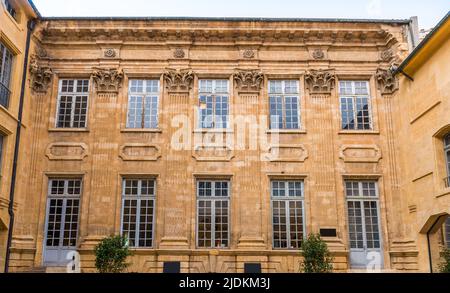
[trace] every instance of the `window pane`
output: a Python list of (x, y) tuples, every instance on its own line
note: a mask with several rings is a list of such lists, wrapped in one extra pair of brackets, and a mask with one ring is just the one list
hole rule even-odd
[(298, 102), (298, 98), (296, 97), (286, 97), (285, 99), (286, 115), (286, 129), (298, 129), (299, 127), (299, 119), (298, 108), (299, 110)]
[(274, 248), (288, 248), (287, 229), (287, 224), (286, 205), (286, 201), (272, 201), (273, 212), (272, 210), (273, 218), (273, 236)]
[(283, 81), (275, 81), (271, 80), (273, 81), (269, 81), (269, 93), (275, 94), (279, 94), (283, 93), (282, 82)]
[(74, 114), (73, 127), (76, 128), (85, 128), (86, 126), (87, 112), (87, 103), (88, 97), (86, 96), (76, 96), (75, 99), (75, 105)]
[(216, 97), (215, 122), (215, 128), (227, 128), (228, 126), (228, 97), (224, 96), (220, 97), (219, 95), (218, 97)]
[(72, 103), (72, 97), (70, 96), (61, 96), (60, 98), (59, 107), (58, 118), (57, 127), (62, 128), (69, 128), (71, 127), (71, 123)]
[(200, 96), (200, 123), (201, 123), (200, 127), (203, 128), (213, 128), (213, 108), (214, 106), (213, 101), (213, 97), (211, 96)]
[(354, 112), (353, 99), (344, 97), (342, 98), (341, 99), (341, 106), (342, 124), (342, 128), (346, 130), (350, 130), (355, 129)]
[(295, 249), (300, 249), (304, 237), (303, 232), (303, 214), (302, 201), (289, 201), (289, 207), (290, 239), (290, 248)]
[(142, 121), (143, 101), (143, 97), (141, 96), (130, 96), (129, 98), (128, 113), (128, 120), (127, 127), (130, 128), (142, 128)]
[(368, 98), (362, 97), (357, 97), (356, 99), (356, 103), (357, 119), (358, 129), (363, 130), (367, 130), (371, 129), (370, 115)]
[(270, 100), (270, 121), (271, 129), (283, 129), (283, 118), (282, 101), (282, 97), (273, 97), (273, 96), (269, 98)]
[(363, 237), (362, 219), (361, 202), (357, 201), (348, 201), (348, 212), (349, 228), (350, 248), (357, 248), (361, 249), (364, 248)]

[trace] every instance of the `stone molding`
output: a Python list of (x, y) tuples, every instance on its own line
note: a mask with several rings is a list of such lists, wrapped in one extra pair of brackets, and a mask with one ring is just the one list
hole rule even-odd
[(88, 146), (84, 143), (52, 143), (47, 147), (46, 151), (46, 155), (50, 161), (81, 161), (89, 155)]
[(190, 69), (166, 69), (163, 75), (164, 80), (166, 89), (170, 92), (189, 92), (192, 87), (193, 82), (194, 78), (194, 72)]
[(250, 93), (259, 93), (263, 85), (264, 79), (264, 75), (261, 71), (257, 70), (243, 70), (239, 69), (234, 73), (233, 78), (236, 84), (236, 88), (237, 88), (239, 92)]
[(121, 70), (112, 68), (98, 68), (94, 67), (93, 70), (92, 77), (95, 83), (96, 87), (97, 93), (118, 93), (122, 85), (123, 77), (123, 73)]
[(33, 91), (37, 93), (46, 93), (52, 81), (53, 77), (53, 70), (48, 66), (44, 66), (39, 63), (37, 55), (32, 55), (31, 58), (29, 67), (30, 77), (30, 86)]
[(383, 95), (390, 95), (394, 93), (399, 89), (399, 85), (397, 77), (396, 77), (391, 69), (386, 69), (378, 68), (376, 74), (376, 78), (379, 90), (380, 90)]
[(306, 88), (309, 90), (310, 94), (327, 94), (331, 95), (331, 93), (335, 86), (335, 82), (336, 78), (335, 75), (334, 70), (324, 70), (321, 69), (317, 70), (311, 70), (306, 72), (305, 77)]

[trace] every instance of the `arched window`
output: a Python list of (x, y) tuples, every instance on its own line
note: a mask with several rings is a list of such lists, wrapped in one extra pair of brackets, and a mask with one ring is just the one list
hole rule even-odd
[(448, 187), (450, 187), (450, 133), (444, 137), (444, 151), (446, 159), (447, 167), (447, 172), (446, 185)]

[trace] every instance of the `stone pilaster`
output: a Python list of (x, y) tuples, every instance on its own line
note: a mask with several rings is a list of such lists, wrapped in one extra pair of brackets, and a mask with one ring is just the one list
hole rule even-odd
[[(237, 70), (233, 76), (235, 82), (237, 94), (234, 105), (235, 119), (245, 119), (243, 128), (241, 122), (236, 122), (237, 128), (236, 141), (235, 146), (237, 146), (235, 164), (239, 164), (241, 170), (238, 176), (234, 179), (234, 186), (233, 190), (238, 190), (238, 197), (233, 197), (237, 202), (238, 212), (239, 229), (238, 242), (237, 244), (239, 249), (260, 248), (265, 248), (262, 225), (262, 197), (261, 182), (259, 177), (255, 176), (255, 170), (261, 170), (260, 147), (254, 136), (253, 132), (258, 121), (259, 109), (261, 103), (260, 98), (260, 92), (263, 85), (264, 76), (263, 73), (257, 70)], [(237, 141), (242, 134), (246, 141)]]
[[(177, 146), (173, 144), (184, 142), (173, 140), (177, 131), (183, 126), (190, 128), (188, 125), (177, 125), (178, 117), (183, 121), (190, 121), (189, 117), (190, 101), (190, 92), (195, 74), (189, 70), (175, 70), (169, 69), (164, 74), (165, 88), (167, 92), (166, 110), (164, 114), (166, 123), (167, 135), (166, 146), (167, 152), (164, 159), (165, 165), (165, 176), (163, 186), (164, 192), (161, 196), (163, 203), (163, 228), (160, 248), (172, 249), (189, 248), (189, 235), (191, 219), (189, 215), (191, 201), (196, 199), (192, 193), (193, 189), (192, 172), (188, 167), (191, 159), (191, 150), (181, 145)], [(189, 139), (185, 135), (183, 139)]]

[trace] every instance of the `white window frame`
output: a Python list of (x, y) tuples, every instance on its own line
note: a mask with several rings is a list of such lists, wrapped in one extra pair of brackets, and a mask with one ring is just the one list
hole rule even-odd
[[(230, 98), (230, 83), (228, 79), (199, 79), (198, 84), (199, 91), (198, 96), (198, 128), (206, 130), (213, 129), (226, 129), (224, 130), (230, 129)], [(216, 121), (217, 116), (215, 115), (216, 109), (216, 100), (218, 96), (221, 97), (226, 97), (228, 101), (227, 106), (227, 114), (226, 127), (216, 127), (217, 122)], [(212, 122), (211, 120), (212, 127), (204, 127), (202, 121), (202, 105), (200, 100), (201, 96), (212, 97), (213, 101), (212, 118)], [(227, 85), (227, 92), (218, 91), (216, 84), (219, 82), (223, 82), (225, 81)], [(202, 91), (202, 85), (201, 87), (202, 82), (208, 82), (211, 81), (212, 83), (211, 91)]]
[[(0, 89), (1, 91), (3, 86), (5, 91), (7, 91), (6, 104), (1, 106), (8, 108), (10, 101), (11, 91), (10, 87), (11, 83), (14, 59), (14, 55), (8, 47), (2, 42), (0, 42), (0, 51), (4, 52), (3, 53), (3, 56), (0, 69)], [(10, 61), (8, 64), (6, 61), (7, 57), (9, 57)], [(2, 82), (5, 78), (6, 75), (7, 77), (6, 83)]]
[[(136, 219), (135, 242), (133, 246), (129, 245), (134, 249), (151, 249), (155, 247), (156, 233), (156, 208), (157, 200), (156, 202), (157, 190), (157, 180), (154, 178), (122, 178), (122, 200), (121, 211), (120, 230), (120, 234), (124, 236), (123, 226), (124, 222), (124, 216), (125, 200), (137, 200), (136, 211)], [(152, 236), (151, 240), (152, 246), (139, 246), (140, 237), (139, 232), (140, 232), (141, 200), (153, 200), (152, 230)], [(126, 181), (130, 180), (133, 181), (138, 181), (138, 195), (129, 196), (125, 194)], [(154, 181), (154, 191), (153, 195), (142, 195), (141, 193), (142, 181)]]
[[(44, 245), (45, 247), (62, 249), (67, 248), (72, 248), (77, 247), (80, 228), (81, 218), (82, 199), (83, 191), (84, 186), (82, 178), (52, 178), (48, 180), (47, 200), (46, 219), (45, 223), (44, 240)], [(50, 203), (52, 199), (57, 199), (63, 200), (61, 219), (60, 223), (61, 225), (59, 239), (59, 246), (47, 246), (48, 236), (48, 230), (50, 211)], [(64, 246), (64, 233), (66, 230), (63, 224), (66, 224), (65, 215), (66, 217), (66, 210), (67, 200), (75, 200), (75, 199), (79, 200), (77, 222), (76, 242), (75, 246)], [(68, 181), (80, 181), (80, 193), (77, 195), (72, 195), (68, 193)], [(64, 181), (64, 192), (62, 195), (56, 194), (52, 194), (51, 190), (53, 181)]]
[[(130, 79), (129, 82), (128, 99), (127, 110), (127, 114), (126, 129), (144, 129), (155, 130), (159, 128), (159, 121), (160, 115), (159, 111), (160, 103), (160, 81), (156, 79)], [(141, 127), (130, 127), (130, 117), (129, 113), (130, 109), (130, 100), (131, 96), (141, 97), (143, 102), (142, 106), (141, 121)], [(146, 117), (145, 112), (146, 98), (151, 98), (155, 96), (157, 100), (156, 107), (156, 127), (145, 127), (145, 119)], [(143, 92), (133, 92), (131, 86), (133, 81), (143, 81)], [(154, 82), (156, 81), (158, 85), (158, 92), (146, 92), (147, 86), (147, 82)], [(150, 107), (150, 112), (152, 112), (152, 107)], [(152, 122), (150, 119), (150, 124)], [(152, 116), (150, 113), (150, 117)]]
[[(231, 181), (228, 179), (220, 180), (222, 179), (213, 180), (215, 179), (198, 179), (196, 183), (196, 195), (197, 201), (196, 208), (196, 247), (199, 249), (229, 249), (231, 246)], [(215, 201), (228, 201), (227, 217), (228, 221), (227, 225), (228, 229), (227, 234), (227, 239), (228, 245), (219, 247), (215, 245), (215, 222), (216, 224), (215, 217), (216, 213), (215, 208)], [(199, 209), (199, 201), (211, 201), (211, 246), (199, 246), (199, 216), (200, 216)], [(228, 194), (226, 197), (222, 196), (215, 196), (215, 182), (228, 182), (228, 188), (227, 192)], [(208, 182), (212, 184), (212, 192), (211, 196), (199, 196), (199, 184), (202, 182)]]
[[(379, 193), (379, 182), (376, 180), (356, 180), (350, 179), (344, 181), (344, 190), (346, 201), (346, 209), (348, 228), (348, 233), (349, 249), (376, 249), (383, 250), (383, 242), (381, 222), (380, 196)], [(361, 216), (362, 220), (361, 226), (362, 224), (363, 244), (363, 248), (351, 248), (350, 231), (350, 225), (348, 222), (350, 218), (348, 213), (349, 209), (348, 204), (350, 201), (353, 202), (357, 201), (361, 203), (362, 212)], [(377, 206), (377, 219), (379, 242), (379, 248), (367, 248), (367, 238), (366, 223), (364, 211), (364, 202), (376, 202)], [(363, 183), (374, 183), (375, 189), (375, 196), (363, 196)], [(348, 196), (346, 184), (347, 182), (354, 183), (358, 183), (358, 192), (359, 196)]]
[[(282, 80), (273, 79), (268, 81), (268, 94), (269, 98), (268, 102), (269, 106), (269, 129), (274, 130), (302, 130), (301, 111), (300, 84), (298, 80), (294, 79), (290, 79)], [(281, 97), (282, 101), (282, 119), (283, 127), (281, 128), (278, 127), (274, 128), (272, 126), (272, 116), (270, 112), (270, 101), (272, 97)], [(286, 119), (287, 119), (286, 106), (286, 98), (288, 97), (297, 98), (297, 110), (298, 128), (287, 128), (287, 124)], [(286, 93), (286, 82), (296, 82), (296, 93)], [(272, 92), (271, 89), (272, 82), (281, 82), (281, 92)]]
[[(303, 242), (306, 236), (306, 225), (305, 202), (305, 187), (304, 180), (301, 179), (297, 180), (296, 179), (282, 180), (274, 179), (270, 181), (270, 188), (271, 210), (271, 219), (272, 227), (271, 225), (272, 235), (272, 245), (273, 249), (278, 250), (298, 250), (302, 247), (294, 248), (291, 244), (291, 230), (289, 202), (302, 202), (302, 226)], [(285, 201), (286, 225), (286, 231), (287, 239), (286, 237), (287, 247), (276, 247), (274, 233), (275, 235), (274, 226), (274, 207), (273, 205), (274, 201)], [(295, 196), (289, 196), (289, 183), (293, 183), (301, 183), (301, 197)], [(285, 184), (285, 196), (273, 196), (274, 182), (281, 182)]]
[(13, 19), (17, 21), (16, 17), (18, 12), (16, 7), (10, 2), (12, 1), (6, 0), (2, 0), (4, 6), (6, 11)]
[[(59, 80), (58, 93), (55, 123), (55, 127), (59, 129), (87, 129), (88, 127), (89, 114), (89, 110), (91, 82), (89, 78), (83, 79), (84, 78), (78, 79), (69, 79), (65, 78)], [(72, 104), (70, 122), (70, 127), (58, 127), (59, 121), (59, 115), (61, 100), (61, 96), (70, 96), (72, 99)], [(86, 97), (86, 112), (85, 127), (73, 127), (74, 123), (75, 111), (75, 106), (74, 99), (78, 96)], [(73, 85), (74, 91), (72, 92), (62, 92), (62, 87), (63, 81), (69, 81), (74, 80), (74, 87)], [(76, 89), (79, 81), (85, 81), (86, 79), (88, 82), (88, 92), (77, 92)]]
[(447, 168), (447, 178), (445, 179), (446, 183), (446, 187), (450, 187), (450, 161), (449, 157), (450, 153), (450, 133), (444, 137), (444, 152)]
[[(372, 100), (371, 93), (370, 82), (366, 80), (339, 80), (339, 102), (340, 108), (339, 106), (340, 113), (341, 123), (340, 121), (341, 126), (340, 126), (342, 130), (355, 131), (370, 131), (374, 130), (374, 119), (372, 105)], [(368, 100), (369, 125), (370, 125), (369, 129), (359, 129), (358, 126), (359, 126), (356, 107), (357, 105), (357, 98), (367, 98)], [(345, 129), (343, 126), (343, 121), (342, 100), (344, 98), (352, 98), (353, 110), (354, 128), (350, 129)], [(360, 82), (366, 83), (367, 90), (367, 94), (356, 94), (356, 88), (355, 83)], [(352, 94), (341, 93), (341, 82), (351, 82), (352, 86)]]
[[(3, 160), (5, 145), (5, 140), (6, 136), (1, 133), (0, 134), (0, 183), (1, 183), (3, 175)], [(0, 190), (1, 192), (1, 187)]]

